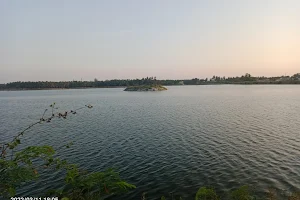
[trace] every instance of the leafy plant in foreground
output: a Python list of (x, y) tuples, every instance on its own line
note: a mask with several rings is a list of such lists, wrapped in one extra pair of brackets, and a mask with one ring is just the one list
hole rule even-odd
[(211, 188), (201, 187), (196, 194), (195, 199), (196, 200), (219, 200), (219, 198), (214, 190), (214, 189)]
[[(13, 140), (0, 146), (1, 153), (0, 156), (0, 197), (10, 197), (15, 196), (18, 188), (22, 187), (24, 183), (37, 180), (41, 171), (46, 169), (51, 170), (61, 170), (65, 175), (65, 186), (62, 190), (52, 189), (47, 195), (57, 196), (66, 200), (91, 199), (100, 199), (106, 195), (120, 193), (136, 187), (124, 181), (123, 181), (117, 173), (111, 169), (101, 172), (91, 172), (91, 173), (79, 169), (77, 165), (68, 163), (67, 161), (56, 157), (54, 148), (50, 146), (29, 146), (21, 150), (16, 150), (16, 147), (21, 144), (21, 137), (27, 131), (33, 127), (44, 122), (49, 123), (55, 118), (61, 118), (66, 119), (69, 114), (77, 114), (77, 111), (84, 108), (93, 108), (93, 106), (89, 105), (73, 110), (60, 113), (54, 113), (55, 108), (55, 103), (50, 105), (51, 111), (51, 116), (45, 118), (45, 115), (48, 109), (45, 110), (40, 120), (27, 127), (13, 138)], [(73, 144), (71, 142), (65, 146), (68, 148)]]
[(251, 196), (249, 191), (249, 187), (247, 186), (243, 186), (239, 188), (231, 193), (231, 199), (234, 200), (254, 200), (254, 197)]

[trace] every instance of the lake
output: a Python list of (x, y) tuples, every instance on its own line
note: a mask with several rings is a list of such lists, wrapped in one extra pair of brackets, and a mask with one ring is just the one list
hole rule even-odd
[[(66, 119), (56, 119), (51, 122), (37, 126), (29, 131), (22, 139), (24, 145), (31, 144), (50, 144), (57, 148), (73, 140), (74, 144), (70, 149), (60, 149), (58, 155), (72, 162), (77, 163), (83, 168), (92, 171), (102, 170), (112, 167), (117, 169), (123, 179), (137, 186), (136, 189), (121, 197), (113, 197), (110, 199), (139, 199), (144, 191), (150, 199), (157, 199), (163, 195), (167, 196), (170, 192), (181, 196), (185, 199), (192, 199), (200, 186), (212, 186), (224, 197), (229, 190), (247, 184), (259, 195), (264, 194), (268, 188), (276, 188), (279, 193), (290, 192), (300, 189), (300, 87), (293, 85), (219, 85), (217, 86), (169, 86), (168, 91), (158, 92), (124, 92), (122, 88), (106, 89), (49, 90), (39, 91), (0, 91), (0, 141), (6, 141), (29, 124), (39, 119), (44, 110), (55, 101), (60, 111), (70, 110), (88, 104), (94, 105), (94, 109), (85, 109), (79, 110), (77, 115), (73, 115)], [(56, 186), (62, 186), (60, 173), (42, 174), (46, 181), (35, 184), (27, 184), (17, 196), (38, 196), (41, 192)]]

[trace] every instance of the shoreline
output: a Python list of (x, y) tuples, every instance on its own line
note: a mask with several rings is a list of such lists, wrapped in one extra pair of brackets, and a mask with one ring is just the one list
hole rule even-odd
[(97, 89), (114, 88), (126, 88), (126, 86), (116, 86), (112, 87), (84, 87), (68, 88), (32, 88), (34, 89), (29, 88), (15, 89), (17, 88), (7, 89), (1, 89), (0, 87), (0, 91), (31, 91), (48, 90), (63, 90), (80, 89)]
[[(62, 90), (81, 89), (97, 89), (116, 88), (125, 88), (128, 86), (109, 86), (107, 87), (83, 87), (65, 88), (26, 88), (16, 89), (18, 88), (4, 89), (0, 88), (0, 91), (30, 91), (49, 90)], [(199, 84), (181, 85), (163, 85), (168, 87), (171, 86), (198, 86), (217, 85), (300, 85), (300, 83), (211, 83), (207, 84)]]

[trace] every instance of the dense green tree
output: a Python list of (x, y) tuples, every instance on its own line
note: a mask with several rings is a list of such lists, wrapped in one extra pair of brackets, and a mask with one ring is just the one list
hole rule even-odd
[(208, 80), (208, 78), (204, 79), (195, 78), (191, 79), (181, 80), (157, 80), (156, 77), (148, 77), (140, 79), (114, 79), (110, 80), (100, 81), (96, 78), (92, 81), (68, 81), (54, 82), (50, 81), (26, 82), (13, 82), (5, 84), (0, 84), (0, 90), (8, 89), (45, 89), (58, 88), (56, 89), (65, 88), (92, 88), (115, 87), (140, 86), (141, 85), (182, 85), (182, 83), (186, 85), (191, 85), (214, 84), (278, 84), (282, 83), (287, 84), (300, 84), (300, 72), (290, 77), (284, 77), (286, 78), (278, 77), (253, 77), (251, 74), (247, 73), (239, 77), (222, 77), (214, 75), (213, 77)]

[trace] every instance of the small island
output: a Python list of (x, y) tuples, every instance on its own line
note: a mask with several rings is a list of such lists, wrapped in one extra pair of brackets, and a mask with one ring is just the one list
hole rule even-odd
[(141, 85), (137, 86), (131, 86), (127, 87), (124, 91), (162, 91), (167, 90), (167, 88), (161, 85)]

